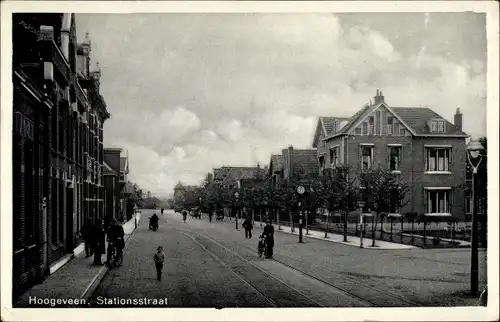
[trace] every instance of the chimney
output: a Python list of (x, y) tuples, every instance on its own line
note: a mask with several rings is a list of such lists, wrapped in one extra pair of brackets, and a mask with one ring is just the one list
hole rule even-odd
[(376, 95), (374, 98), (374, 104), (380, 104), (378, 103), (384, 102), (384, 95), (383, 97), (382, 91), (377, 90)]
[(461, 132), (462, 128), (463, 121), (462, 114), (460, 112), (460, 107), (457, 107), (456, 112), (456, 114), (454, 116), (454, 123), (455, 127), (459, 129)]

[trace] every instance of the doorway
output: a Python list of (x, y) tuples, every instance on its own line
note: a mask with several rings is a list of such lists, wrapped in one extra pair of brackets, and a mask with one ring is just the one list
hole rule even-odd
[(66, 197), (67, 195), (66, 202), (66, 252), (73, 252), (74, 248), (75, 240), (74, 242), (75, 236), (73, 227), (74, 221), (74, 194), (73, 187), (74, 186), (70, 185), (66, 187)]

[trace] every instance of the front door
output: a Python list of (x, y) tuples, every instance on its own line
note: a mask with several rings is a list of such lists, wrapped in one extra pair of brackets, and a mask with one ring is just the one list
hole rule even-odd
[(66, 252), (73, 252), (74, 248), (74, 243), (75, 235), (73, 227), (74, 219), (74, 198), (73, 187), (70, 186), (66, 188), (66, 197), (67, 195), (66, 204)]

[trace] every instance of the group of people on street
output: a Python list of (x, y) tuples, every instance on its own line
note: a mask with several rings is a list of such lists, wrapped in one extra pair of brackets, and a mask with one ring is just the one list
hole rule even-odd
[[(266, 246), (266, 250), (265, 254), (266, 258), (272, 258), (273, 254), (274, 242), (274, 228), (271, 219), (267, 219), (264, 227), (263, 232), (259, 238), (263, 239)], [(253, 223), (250, 217), (247, 217), (242, 225), (245, 231), (245, 238), (252, 238)]]
[[(94, 224), (89, 216), (84, 223), (81, 231), (85, 249), (86, 258), (90, 257), (94, 254), (94, 260), (92, 265), (103, 265), (102, 260), (102, 255), (106, 253), (106, 239), (114, 248), (114, 250), (118, 252), (123, 250), (124, 246), (124, 231), (122, 226), (116, 221), (112, 221), (106, 232), (104, 225), (104, 220), (100, 219)], [(112, 252), (108, 251), (106, 264), (111, 262)]]

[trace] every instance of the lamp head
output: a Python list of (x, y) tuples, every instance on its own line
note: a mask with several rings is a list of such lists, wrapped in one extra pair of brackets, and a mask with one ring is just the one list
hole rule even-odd
[(363, 208), (365, 204), (365, 202), (363, 201), (358, 201), (358, 206), (361, 208)]
[(306, 189), (302, 186), (298, 186), (297, 189), (297, 193), (300, 195), (304, 194), (305, 190)]
[(476, 140), (472, 140), (467, 144), (466, 149), (470, 154), (470, 156), (474, 159), (478, 157), (480, 155), (481, 151), (484, 151), (484, 148), (480, 142)]

